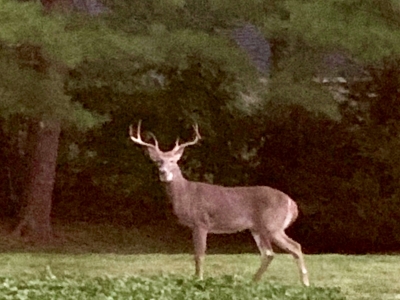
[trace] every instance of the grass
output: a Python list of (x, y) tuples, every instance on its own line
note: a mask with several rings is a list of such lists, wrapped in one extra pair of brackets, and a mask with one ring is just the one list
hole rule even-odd
[[(72, 276), (102, 277), (123, 278), (131, 276), (149, 277), (170, 275), (191, 278), (194, 270), (192, 256), (188, 254), (177, 254), (173, 255), (163, 254), (130, 255), (114, 254), (88, 254), (20, 253), (2, 253), (0, 257), (0, 277), (23, 278), (35, 278), (50, 270), (55, 277)], [(312, 286), (325, 288), (338, 286), (349, 300), (380, 299), (400, 299), (399, 256), (372, 255), (358, 256), (335, 255), (310, 255), (306, 256)], [(229, 275), (238, 275), (248, 281), (257, 268), (259, 263), (257, 255), (249, 254), (219, 255), (208, 255), (206, 259), (206, 277), (220, 278)], [(275, 285), (300, 286), (297, 270), (292, 258), (285, 254), (278, 254), (259, 285), (264, 285), (268, 283)]]
[[(150, 238), (145, 230), (125, 230), (122, 235), (118, 228), (89, 226), (75, 233), (74, 227), (69, 225), (65, 230), (63, 242), (47, 248), (31, 247), (28, 252), (19, 242), (3, 239), (0, 243), (0, 291), (0, 297), (5, 288), (9, 291), (26, 291), (26, 285), (32, 291), (42, 290), (44, 294), (40, 294), (38, 298), (13, 295), (10, 299), (74, 299), (57, 296), (47, 298), (43, 296), (65, 289), (63, 293), (82, 289), (89, 293), (85, 296), (79, 295), (75, 299), (96, 299), (99, 295), (91, 297), (89, 291), (104, 291), (103, 299), (125, 299), (122, 294), (137, 289), (150, 292), (154, 286), (169, 288), (155, 291), (142, 299), (150, 299), (154, 293), (159, 292), (164, 294), (155, 299), (177, 299), (181, 297), (189, 299), (213, 299), (213, 295), (219, 291), (219, 299), (223, 293), (229, 299), (228, 295), (253, 295), (251, 299), (258, 295), (262, 299), (340, 299), (361, 300), (372, 299), (391, 300), (400, 299), (400, 280), (399, 255), (340, 255), (336, 254), (306, 255), (306, 263), (309, 270), (311, 286), (309, 291), (301, 286), (296, 266), (292, 257), (285, 254), (278, 254), (259, 284), (250, 283), (251, 277), (259, 266), (259, 258), (257, 254), (208, 254), (205, 263), (205, 283), (200, 283), (193, 278), (194, 268), (189, 239), (178, 246), (183, 247), (187, 253), (167, 254), (157, 253), (168, 242)], [(278, 298), (263, 298), (267, 292), (275, 292)], [(185, 286), (186, 296), (176, 296), (183, 292), (181, 286)], [(112, 293), (120, 290), (121, 294), (114, 297)], [(340, 287), (341, 294), (331, 288)], [(176, 293), (169, 298), (168, 293)]]

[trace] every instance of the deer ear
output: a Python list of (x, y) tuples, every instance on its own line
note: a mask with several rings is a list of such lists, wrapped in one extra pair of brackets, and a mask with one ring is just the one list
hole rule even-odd
[(147, 149), (149, 157), (151, 158), (151, 160), (155, 161), (159, 159), (159, 154), (156, 149), (149, 147)]

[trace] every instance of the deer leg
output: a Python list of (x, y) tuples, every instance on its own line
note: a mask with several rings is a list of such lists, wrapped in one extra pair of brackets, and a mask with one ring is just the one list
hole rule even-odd
[(255, 232), (252, 232), (253, 237), (259, 249), (261, 256), (261, 264), (258, 270), (254, 276), (253, 279), (255, 281), (259, 281), (273, 259), (273, 252), (271, 244), (269, 240), (269, 239), (264, 236), (259, 236), (261, 235)]
[(273, 242), (283, 250), (284, 250), (292, 255), (295, 259), (297, 263), (299, 270), (300, 274), (300, 278), (302, 282), (305, 286), (309, 286), (309, 282), (307, 269), (306, 269), (302, 252), (301, 247), (301, 245), (292, 239), (287, 236), (284, 232), (276, 233), (273, 237)]
[(204, 229), (199, 227), (195, 227), (192, 233), (193, 235), (193, 240), (195, 255), (195, 273), (202, 281), (203, 277), (203, 264), (205, 255), (206, 247), (207, 235), (208, 231)]

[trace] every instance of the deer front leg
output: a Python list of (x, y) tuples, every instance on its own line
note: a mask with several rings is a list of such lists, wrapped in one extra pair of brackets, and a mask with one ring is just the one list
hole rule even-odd
[(203, 263), (205, 255), (206, 248), (207, 234), (208, 233), (206, 229), (199, 227), (195, 227), (192, 233), (194, 247), (195, 257), (195, 269), (196, 269), (195, 273), (202, 281), (203, 277)]

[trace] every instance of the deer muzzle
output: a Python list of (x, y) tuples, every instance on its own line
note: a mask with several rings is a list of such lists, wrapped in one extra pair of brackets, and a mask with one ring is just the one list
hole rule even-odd
[(159, 170), (159, 177), (162, 182), (171, 182), (173, 179), (173, 173), (163, 168)]

